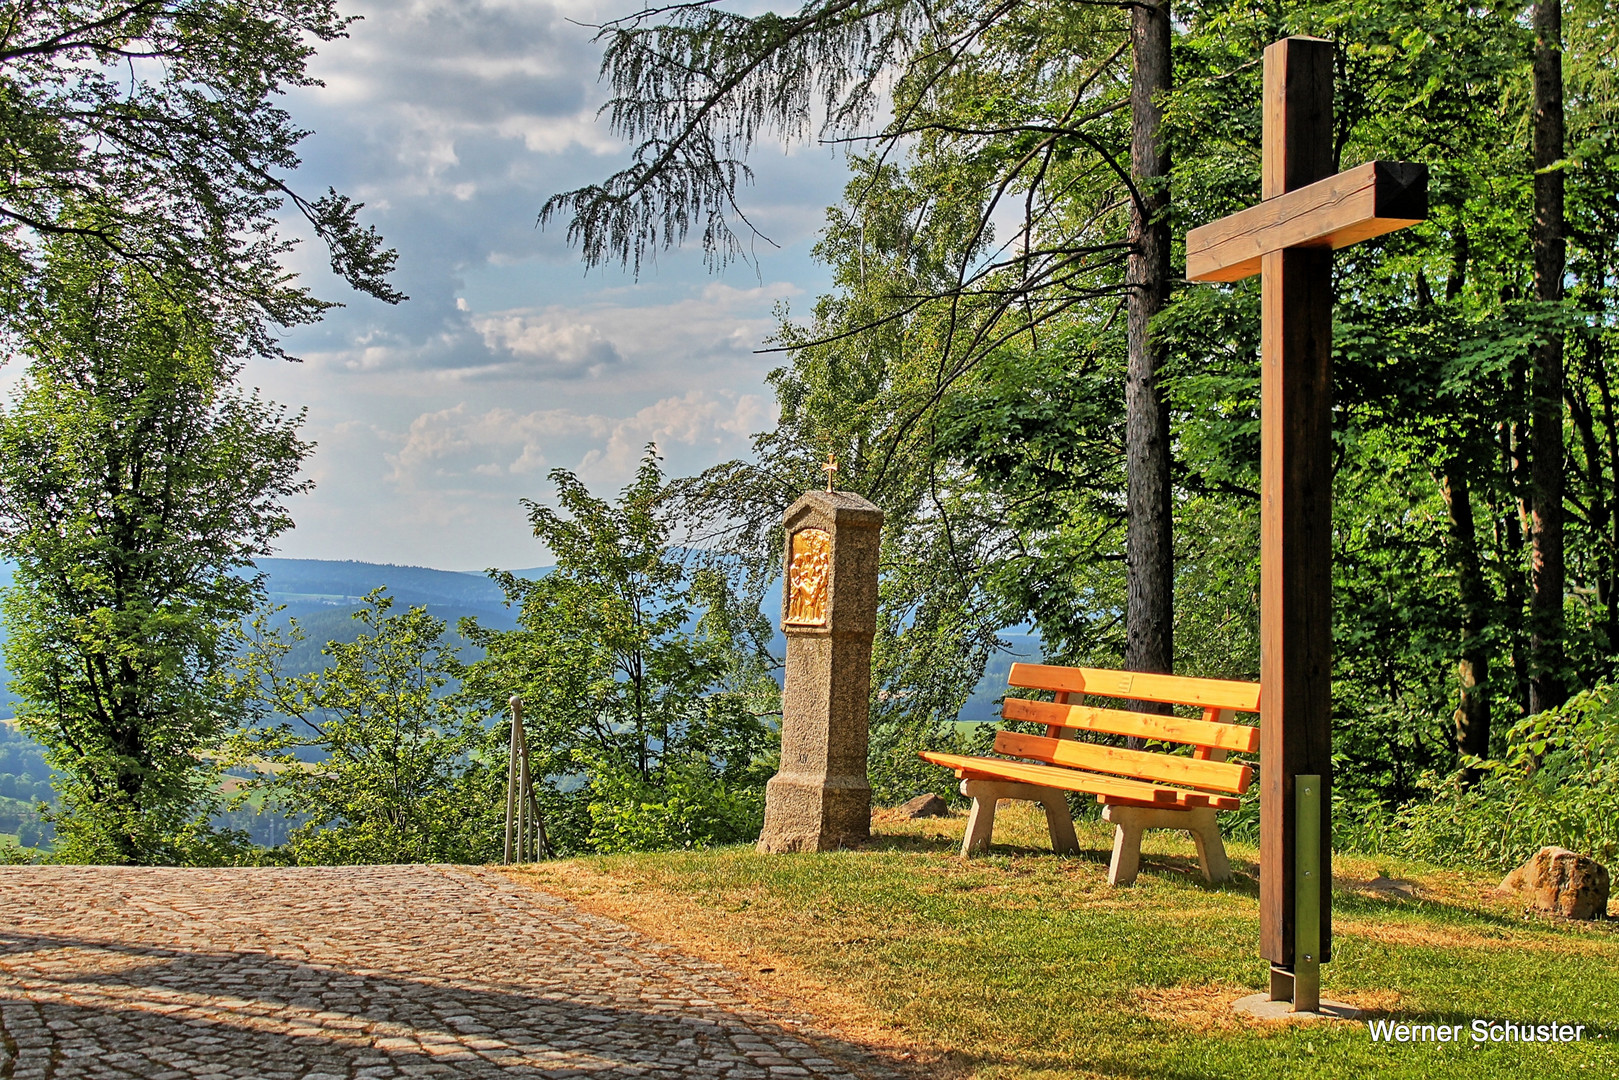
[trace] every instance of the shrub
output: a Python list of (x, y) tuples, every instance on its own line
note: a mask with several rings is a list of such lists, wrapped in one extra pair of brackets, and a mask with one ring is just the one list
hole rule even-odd
[(1562, 846), (1607, 862), (1619, 854), (1619, 687), (1602, 686), (1578, 695), (1562, 707), (1525, 718), (1508, 731), (1506, 754), (1498, 761), (1470, 762), (1483, 771), (1479, 782), (1468, 788), (1461, 772), (1442, 778), (1430, 775), (1422, 782), (1425, 795), (1391, 814), (1377, 806), (1348, 808), (1335, 841), (1363, 851), (1381, 851), (1443, 864), (1502, 870), (1518, 864), (1545, 845)]

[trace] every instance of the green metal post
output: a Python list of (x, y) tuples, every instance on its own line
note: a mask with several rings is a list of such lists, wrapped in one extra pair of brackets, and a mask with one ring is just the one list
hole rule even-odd
[(1319, 775), (1296, 775), (1295, 922), (1293, 1012), (1315, 1012), (1319, 1010), (1320, 982), (1319, 974), (1321, 891), (1325, 886), (1322, 873), (1321, 799), (1323, 786)]

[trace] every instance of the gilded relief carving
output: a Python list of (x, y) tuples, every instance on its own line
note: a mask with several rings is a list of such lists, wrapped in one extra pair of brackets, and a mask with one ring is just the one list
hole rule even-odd
[(822, 529), (807, 528), (794, 533), (791, 542), (791, 556), (788, 574), (789, 600), (786, 622), (793, 625), (821, 626), (826, 624), (831, 546), (831, 535)]

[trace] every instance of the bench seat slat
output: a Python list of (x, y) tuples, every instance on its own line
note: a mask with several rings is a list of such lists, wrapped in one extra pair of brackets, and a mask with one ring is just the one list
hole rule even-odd
[(1008, 680), (1009, 685), (1024, 688), (1191, 705), (1256, 712), (1259, 706), (1259, 685), (1255, 683), (1146, 673), (1018, 663), (1013, 665)]
[(953, 770), (965, 778), (1001, 779), (1134, 801), (1165, 808), (1214, 806), (1218, 809), (1231, 809), (1240, 804), (1232, 797), (1161, 786), (1057, 766), (1039, 765), (994, 758), (970, 757), (922, 750), (919, 755), (924, 759)]
[[(1157, 809), (1163, 809), (1163, 804), (1151, 803), (1135, 799), (1106, 795), (1096, 795), (1096, 802), (1103, 806), (1126, 806)], [(1240, 801), (1234, 798), (1220, 795), (1211, 801), (1216, 810), (1229, 810), (1238, 808)]]
[(1077, 729), (1206, 746), (1237, 752), (1254, 753), (1259, 749), (1259, 728), (1201, 720), (1017, 698), (1005, 698), (1002, 715), (1009, 720), (1026, 721)]
[(1163, 753), (1125, 749), (1077, 741), (1002, 731), (995, 736), (994, 751), (1011, 757), (1030, 758), (1055, 765), (1073, 767), (1149, 781), (1159, 781), (1238, 794), (1246, 791), (1254, 771), (1247, 765), (1201, 760)]
[(1176, 801), (1169, 804), (1143, 801), (1137, 799), (1097, 794), (1096, 801), (1102, 805), (1113, 805), (1136, 806), (1147, 808), (1193, 809), (1203, 807), (1211, 807), (1218, 811), (1234, 810), (1240, 807), (1240, 800), (1234, 796), (1186, 791), (1179, 789), (1173, 789), (1177, 796)]

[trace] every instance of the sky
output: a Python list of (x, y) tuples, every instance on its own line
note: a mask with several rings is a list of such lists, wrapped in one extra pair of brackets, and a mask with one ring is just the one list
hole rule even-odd
[(549, 500), (551, 468), (568, 468), (602, 496), (628, 483), (647, 443), (656, 443), (669, 475), (686, 475), (748, 452), (753, 434), (773, 426), (775, 405), (764, 375), (784, 358), (759, 352), (774, 329), (777, 303), (802, 316), (830, 281), (809, 255), (827, 206), (837, 200), (847, 175), (842, 157), (821, 146), (759, 146), (751, 160), (757, 177), (743, 204), (777, 248), (759, 243), (755, 260), (711, 275), (698, 245), (660, 255), (637, 279), (615, 268), (587, 271), (558, 226), (536, 229), (537, 212), (548, 195), (608, 176), (627, 159), (626, 147), (595, 114), (606, 93), (597, 81), (600, 54), (589, 27), (639, 5), (537, 0), (347, 0), (344, 11), (364, 16), (345, 40), (324, 45), (310, 68), (326, 85), (288, 95), (287, 108), (308, 131), (294, 187), (314, 195), (331, 186), (367, 204), (361, 213), (400, 253), (394, 284), (411, 298), (395, 308), (352, 291), (331, 275), (319, 243), (303, 243), (288, 263), (320, 296), (345, 303), (318, 325), (290, 332), (283, 345), (303, 362), (256, 361), (243, 376), (278, 401), (309, 411), (304, 434), (318, 444), (305, 469), (316, 487), (290, 504), (298, 526), (279, 540), (278, 556), (386, 562), (461, 570), (544, 565), (549, 555), (533, 537), (520, 499)]

